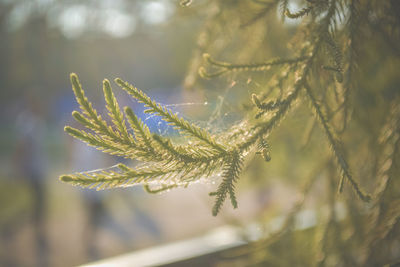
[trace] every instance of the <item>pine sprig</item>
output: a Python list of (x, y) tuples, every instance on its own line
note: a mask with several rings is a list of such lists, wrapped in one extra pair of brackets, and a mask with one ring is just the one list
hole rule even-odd
[(94, 127), (93, 131), (94, 130), (100, 133), (100, 132), (109, 136), (118, 139), (119, 137), (112, 128), (107, 125), (107, 124), (101, 117), (93, 107), (86, 97), (78, 78), (76, 74), (72, 73), (70, 76), (73, 90), (77, 101), (80, 105), (80, 109), (82, 110), (83, 114), (89, 122), (91, 122)]
[(222, 177), (223, 177), (223, 180), (216, 191), (209, 194), (216, 197), (216, 201), (213, 207), (212, 212), (213, 216), (216, 216), (219, 212), (228, 194), (229, 195), (233, 208), (237, 208), (237, 202), (234, 190), (235, 188), (235, 184), (241, 171), (243, 162), (241, 156), (238, 151), (234, 151), (230, 157), (229, 161), (225, 165)]
[(109, 81), (105, 79), (103, 82), (103, 89), (106, 102), (106, 106), (109, 111), (109, 115), (112, 120), (114, 124), (117, 128), (125, 142), (134, 142), (131, 135), (128, 133), (123, 114), (120, 109), (115, 97), (112, 91), (111, 86)]
[(75, 73), (71, 73), (70, 78), (72, 86), (73, 91), (75, 95), (77, 101), (80, 106), (81, 109), (86, 116), (92, 120), (99, 122), (99, 119), (96, 110), (93, 108), (91, 103), (90, 103), (85, 95), (81, 85), (77, 76)]
[(124, 110), (127, 117), (129, 123), (134, 132), (136, 141), (149, 151), (154, 152), (153, 147), (151, 141), (151, 136), (150, 131), (146, 124), (143, 123), (141, 119), (136, 116), (131, 108), (125, 106)]
[(219, 163), (200, 164), (194, 165), (172, 162), (163, 164), (149, 163), (134, 169), (122, 164), (117, 165), (118, 169), (117, 171), (113, 170), (102, 169), (94, 171), (89, 171), (66, 175), (61, 175), (60, 180), (69, 184), (86, 188), (101, 190), (122, 187), (128, 187), (138, 185), (148, 186), (152, 185), (170, 189), (180, 186), (186, 186), (202, 177), (208, 177), (215, 173), (216, 169), (218, 171), (220, 167)]
[[(120, 172), (103, 170), (92, 172), (85, 172), (68, 175), (64, 175), (60, 177), (61, 181), (77, 186), (93, 189), (100, 190), (119, 187), (126, 187), (128, 186), (146, 184), (156, 182), (163, 176), (165, 184), (167, 179), (175, 173), (180, 171), (178, 167), (174, 169), (154, 167), (149, 168), (144, 168), (137, 170), (132, 169), (120, 163), (118, 166)], [(171, 180), (170, 184), (179, 183), (179, 181)]]
[(109, 140), (105, 140), (97, 135), (82, 131), (69, 126), (66, 126), (64, 129), (66, 132), (75, 138), (80, 140), (86, 143), (91, 146), (108, 153), (114, 155), (130, 158), (135, 157), (135, 154), (127, 147), (118, 143), (115, 143)]

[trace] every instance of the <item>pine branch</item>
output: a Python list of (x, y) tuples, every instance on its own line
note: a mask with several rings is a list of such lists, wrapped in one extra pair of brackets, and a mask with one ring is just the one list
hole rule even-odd
[(204, 67), (200, 68), (199, 71), (200, 76), (208, 79), (216, 77), (228, 72), (251, 71), (264, 71), (269, 70), (272, 66), (285, 65), (291, 65), (296, 64), (303, 61), (307, 59), (305, 56), (291, 59), (274, 59), (270, 61), (261, 63), (249, 64), (234, 64), (226, 62), (213, 60), (210, 55), (207, 53), (203, 55), (204, 60), (209, 64), (220, 69), (219, 71), (212, 73), (207, 72)]
[(125, 90), (132, 96), (138, 100), (139, 102), (144, 103), (147, 108), (146, 113), (153, 113), (157, 114), (163, 118), (167, 122), (175, 126), (175, 128), (182, 132), (190, 135), (197, 138), (210, 146), (221, 153), (225, 153), (225, 147), (215, 141), (213, 137), (207, 132), (197, 126), (193, 125), (181, 118), (171, 112), (171, 111), (152, 100), (145, 94), (140, 90), (118, 78), (114, 81), (119, 85)]
[(358, 13), (357, 8), (359, 0), (350, 0), (349, 7), (349, 19), (347, 24), (348, 26), (348, 35), (349, 43), (347, 59), (347, 69), (344, 84), (345, 91), (344, 92), (344, 122), (341, 131), (342, 132), (347, 128), (347, 124), (349, 115), (349, 105), (348, 105), (351, 94), (352, 87), (355, 85), (353, 80), (356, 63), (356, 37), (358, 25)]
[(279, 99), (275, 101), (270, 101), (266, 103), (265, 102), (261, 103), (256, 94), (253, 94), (252, 97), (252, 101), (255, 106), (260, 110), (256, 115), (255, 118), (257, 119), (259, 118), (266, 113), (277, 109), (285, 102), (280, 100)]
[(325, 69), (328, 70), (334, 71), (336, 73), (335, 77), (338, 82), (341, 83), (343, 82), (343, 77), (342, 58), (342, 54), (340, 49), (333, 38), (330, 34), (326, 34), (325, 40), (328, 45), (329, 45), (332, 56), (334, 63), (334, 67), (328, 66), (324, 66)]
[(108, 81), (103, 81), (103, 88), (106, 105), (115, 128), (115, 130), (105, 122), (88, 101), (76, 75), (72, 73), (71, 80), (75, 95), (83, 113), (73, 111), (73, 117), (88, 129), (94, 131), (93, 133), (66, 126), (65, 131), (74, 137), (83, 141), (89, 145), (114, 155), (145, 161), (146, 165), (135, 170), (119, 164), (120, 172), (102, 170), (61, 176), (60, 179), (65, 182), (84, 187), (103, 189), (153, 183), (170, 186), (169, 184), (176, 185), (182, 184), (186, 185), (203, 177), (208, 177), (221, 170), (224, 160), (224, 151), (222, 146), (216, 143), (211, 135), (196, 126), (190, 124), (151, 100), (146, 95), (141, 94), (142, 98), (154, 112), (164, 117), (168, 122), (200, 139), (205, 146), (199, 143), (193, 143), (186, 146), (175, 147), (169, 140), (156, 135), (152, 135), (147, 127), (133, 112), (130, 108), (125, 107), (125, 113), (135, 135), (134, 137), (129, 133), (125, 122), (124, 115), (121, 111)]
[(164, 191), (168, 191), (169, 190), (177, 187), (177, 185), (162, 185), (160, 188), (156, 189), (149, 188), (151, 187), (148, 185), (143, 185), (145, 186), (143, 187), (147, 193), (152, 194), (157, 194)]
[[(358, 183), (354, 180), (352, 176), (347, 162), (339, 146), (339, 142), (336, 137), (327, 120), (325, 115), (323, 113), (321, 108), (319, 104), (315, 98), (308, 84), (305, 84), (304, 87), (311, 102), (314, 111), (317, 117), (321, 123), (326, 134), (331, 148), (336, 158), (338, 163), (342, 170), (343, 176), (345, 178), (349, 181), (354, 190), (360, 199), (367, 202), (371, 200), (371, 197), (363, 192), (359, 187)], [(343, 185), (343, 177), (339, 184), (339, 191), (341, 192)]]
[(285, 14), (288, 18), (294, 19), (303, 17), (303, 16), (307, 15), (313, 10), (313, 6), (309, 6), (302, 9), (295, 13), (291, 13), (289, 9), (286, 9)]
[[(299, 79), (298, 78), (295, 84), (292, 93), (288, 95), (282, 103), (283, 103), (271, 119), (267, 122), (261, 123), (255, 132), (238, 145), (238, 147), (241, 151), (246, 150), (257, 142), (258, 139), (263, 138), (268, 136), (272, 130), (274, 128), (280, 123), (287, 114), (291, 107), (293, 102), (297, 99), (301, 90), (304, 86), (311, 70), (313, 66), (316, 57), (320, 51), (321, 45), (323, 39), (320, 35), (314, 44), (313, 49), (309, 56), (304, 64), (302, 72)], [(319, 26), (321, 32), (327, 32), (328, 30), (331, 18), (334, 16), (336, 8), (336, 1), (333, 0), (326, 15)]]

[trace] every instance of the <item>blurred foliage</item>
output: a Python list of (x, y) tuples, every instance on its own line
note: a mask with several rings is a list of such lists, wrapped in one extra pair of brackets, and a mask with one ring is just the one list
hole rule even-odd
[[(282, 91), (291, 90), (304, 78), (304, 72), (287, 68), (272, 69), (271, 58), (287, 58), (310, 46), (315, 48), (321, 39), (325, 42), (318, 53), (315, 49), (310, 55), (316, 59), (306, 80), (305, 90), (297, 101), (294, 113), (288, 115), (282, 125), (272, 132), (270, 138), (272, 161), (254, 171), (249, 167), (249, 174), (259, 183), (271, 185), (271, 178), (288, 179), (288, 183), (303, 195), (287, 215), (280, 230), (272, 233), (267, 231), (264, 238), (226, 256), (226, 262), (222, 261), (221, 266), (397, 266), (400, 259), (399, 233), (400, 215), (398, 206), (399, 196), (399, 93), (399, 49), (400, 33), (398, 12), (400, 7), (397, 1), (297, 1), (298, 6), (287, 8), (295, 1), (219, 1), (214, 21), (203, 33), (210, 36), (209, 43), (201, 50), (227, 62), (219, 62), (207, 56), (205, 62), (215, 70), (207, 72), (200, 68), (200, 74), (206, 77), (219, 76), (228, 83), (234, 82), (244, 85), (238, 93), (244, 98), (253, 92), (253, 103), (259, 109), (258, 118), (279, 108)], [(350, 173), (367, 192), (371, 192), (371, 201), (367, 204), (359, 201), (351, 191), (342, 187), (347, 175), (346, 167)], [(315, 211), (317, 222), (306, 231), (300, 230), (296, 218), (309, 209)], [(268, 225), (274, 213), (267, 209), (260, 225)], [(195, 70), (202, 65), (201, 60), (193, 59), (194, 69), (188, 76), (198, 77)], [(326, 31), (321, 27), (331, 11), (334, 12), (326, 26)], [(308, 98), (314, 115), (310, 115), (305, 104)], [(246, 102), (242, 105), (248, 115), (252, 107)], [(301, 18), (294, 24), (288, 24), (290, 19)], [(246, 62), (241, 67), (235, 62)], [(294, 75), (294, 80), (290, 80), (290, 75)], [(251, 71), (260, 71), (260, 75)]]

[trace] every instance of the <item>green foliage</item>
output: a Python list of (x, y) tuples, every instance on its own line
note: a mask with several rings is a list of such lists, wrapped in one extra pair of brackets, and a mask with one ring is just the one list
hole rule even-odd
[[(169, 110), (152, 100), (141, 91), (117, 78), (115, 82), (140, 102), (144, 103), (147, 108), (145, 112), (158, 115), (190, 138), (195, 139), (193, 144), (184, 146), (175, 146), (169, 138), (151, 134), (148, 128), (133, 112), (129, 107), (125, 107), (123, 114), (120, 109), (111, 88), (110, 84), (106, 79), (103, 83), (103, 89), (107, 107), (112, 124), (111, 126), (100, 116), (87, 99), (76, 75), (71, 73), (71, 81), (77, 101), (80, 105), (81, 113), (74, 111), (72, 116), (88, 130), (80, 130), (66, 126), (65, 131), (74, 137), (108, 153), (147, 162), (146, 164), (133, 169), (120, 163), (115, 170), (104, 170), (92, 172), (87, 172), (61, 176), (60, 179), (65, 182), (84, 187), (103, 189), (136, 185), (145, 185), (147, 191), (156, 192), (161, 190), (151, 190), (148, 185), (161, 186), (163, 190), (186, 185), (201, 178), (208, 177), (218, 172), (224, 164), (224, 157), (229, 153), (224, 146), (216, 142), (210, 134), (204, 130), (175, 115)], [(127, 124), (133, 129), (133, 133), (128, 131)]]
[[(287, 126), (293, 139), (301, 143), (298, 129), (292, 129), (290, 124), (279, 127), (285, 121), (293, 122), (293, 117), (307, 110), (309, 122), (304, 134), (303, 153), (307, 149), (320, 152), (321, 157), (308, 160), (315, 170), (309, 175), (304, 187), (299, 190), (304, 196), (286, 217), (281, 230), (252, 244), (232, 258), (246, 258), (246, 265), (257, 266), (347, 266), (392, 264), (396, 257), (383, 248), (382, 244), (394, 244), (400, 228), (399, 191), (399, 154), (400, 104), (398, 71), (400, 67), (399, 50), (396, 45), (400, 39), (400, 22), (395, 11), (400, 9), (396, 1), (318, 0), (301, 1), (307, 5), (299, 11), (288, 11), (289, 1), (220, 1), (210, 3), (208, 21), (199, 34), (199, 49), (195, 52), (185, 83), (187, 87), (197, 86), (206, 88), (214, 81), (230, 83), (243, 80), (249, 92), (238, 92), (239, 96), (246, 96), (243, 118), (224, 131), (215, 133), (191, 123), (155, 101), (140, 90), (120, 79), (115, 82), (131, 96), (145, 105), (147, 113), (159, 116), (182, 134), (179, 145), (169, 137), (152, 133), (128, 106), (121, 112), (107, 80), (102, 84), (112, 126), (100, 117), (85, 96), (76, 75), (71, 75), (72, 86), (82, 112), (73, 112), (73, 117), (88, 130), (80, 130), (69, 127), (64, 128), (72, 136), (108, 153), (142, 161), (142, 165), (132, 168), (121, 164), (114, 170), (106, 170), (62, 176), (61, 180), (76, 185), (100, 189), (141, 184), (150, 194), (189, 185), (193, 182), (218, 176), (222, 178), (216, 190), (209, 194), (216, 198), (212, 213), (217, 216), (228, 196), (234, 208), (238, 206), (235, 187), (245, 168), (244, 163), (251, 162), (255, 155), (261, 155), (268, 167), (274, 163), (270, 146), (273, 141), (274, 151), (278, 151), (285, 141), (274, 138), (273, 133)], [(320, 201), (328, 211), (311, 231), (295, 231), (295, 221), (312, 189), (321, 179), (327, 184)], [(267, 26), (281, 27), (275, 11), (280, 8), (282, 20), (302, 18), (297, 30), (289, 36), (275, 35), (266, 37)], [(299, 263), (271, 256), (273, 251), (288, 253), (286, 249), (305, 259)], [(302, 254), (303, 233), (308, 238), (317, 240)], [(297, 172), (300, 168), (289, 157), (282, 165)], [(344, 219), (337, 214), (338, 204), (344, 204), (347, 214)], [(325, 144), (318, 144), (317, 121)], [(191, 1), (182, 1), (182, 5), (192, 9)], [(301, 247), (286, 247), (291, 241)], [(339, 201), (336, 191), (343, 194)], [(380, 33), (381, 39), (371, 38)], [(323, 155), (325, 146), (330, 153)], [(353, 193), (362, 201), (354, 200)], [(291, 239), (301, 240), (299, 245)], [(257, 83), (263, 85), (251, 87)]]

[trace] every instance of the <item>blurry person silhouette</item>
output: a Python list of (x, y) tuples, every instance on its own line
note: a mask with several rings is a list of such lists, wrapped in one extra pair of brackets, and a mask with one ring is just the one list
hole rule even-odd
[(20, 174), (28, 184), (32, 193), (32, 223), (34, 231), (34, 235), (37, 263), (38, 266), (47, 266), (47, 254), (46, 227), (45, 223), (46, 211), (46, 181), (47, 160), (45, 148), (45, 125), (43, 117), (44, 112), (43, 105), (37, 97), (28, 92), (25, 96), (22, 102), (22, 106), (16, 120), (17, 144), (14, 159), (17, 169)]

